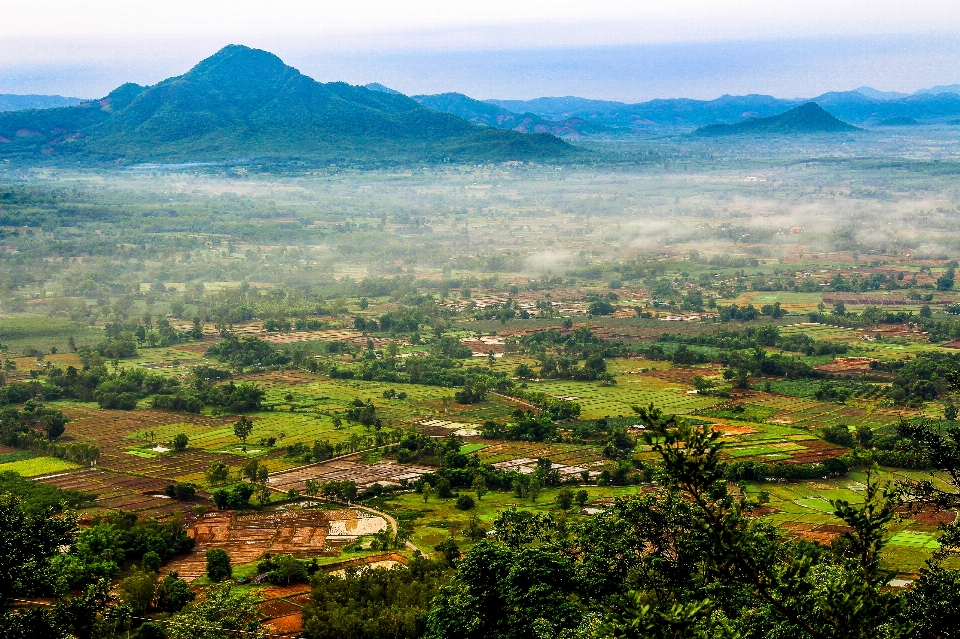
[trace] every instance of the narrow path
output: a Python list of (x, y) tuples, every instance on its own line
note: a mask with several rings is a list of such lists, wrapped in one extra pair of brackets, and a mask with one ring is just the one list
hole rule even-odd
[[(395, 518), (385, 513), (366, 506), (358, 505), (353, 505), (352, 507), (359, 509), (384, 518), (391, 526), (394, 535), (398, 534), (398, 523)], [(419, 551), (425, 558), (428, 554), (409, 541), (409, 540), (405, 542), (405, 546), (412, 551)]]

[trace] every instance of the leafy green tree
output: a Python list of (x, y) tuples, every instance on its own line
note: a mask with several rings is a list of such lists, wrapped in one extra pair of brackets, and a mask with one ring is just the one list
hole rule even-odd
[(475, 492), (478, 500), (482, 500), (483, 496), (488, 493), (488, 488), (486, 482), (484, 478), (481, 474), (477, 474), (474, 478), (472, 482), (472, 488)]
[(387, 569), (346, 570), (342, 577), (321, 572), (313, 576), (310, 602), (303, 608), (304, 638), (311, 639), (414, 639), (424, 636), (426, 613), (446, 578), (449, 568), (443, 560), (428, 560), (416, 555), (409, 564)]
[(257, 597), (252, 593), (240, 591), (227, 584), (219, 584), (206, 590), (193, 602), (189, 604), (179, 613), (172, 616), (166, 627), (168, 639), (234, 639), (239, 636), (249, 639), (262, 639), (266, 636), (261, 627)]
[(180, 452), (186, 449), (189, 443), (189, 440), (187, 435), (183, 433), (178, 433), (173, 440), (173, 444), (174, 450)]
[(575, 496), (575, 500), (577, 504), (581, 509), (584, 508), (589, 499), (589, 495), (586, 489), (582, 489), (577, 492)]
[(221, 461), (214, 461), (206, 473), (206, 477), (209, 483), (215, 485), (222, 484), (227, 481), (229, 474), (229, 467)]
[(234, 423), (233, 429), (235, 436), (245, 444), (253, 429), (253, 422), (245, 416), (242, 416), (238, 421)]
[(130, 607), (135, 615), (143, 615), (150, 607), (153, 601), (158, 579), (157, 574), (153, 572), (135, 570), (132, 574), (121, 581), (118, 587), (121, 601)]
[(574, 499), (574, 493), (570, 488), (564, 487), (557, 493), (556, 500), (557, 506), (562, 510), (566, 511), (571, 509)]
[(233, 571), (229, 555), (223, 549), (210, 549), (205, 553), (206, 563), (206, 573), (209, 579), (215, 583), (223, 581), (232, 577)]
[(158, 582), (156, 589), (156, 600), (155, 607), (159, 610), (165, 612), (178, 612), (187, 604), (194, 600), (196, 596), (187, 583), (187, 582), (179, 578), (178, 573), (174, 571), (167, 574)]
[(158, 573), (162, 565), (162, 559), (158, 553), (151, 550), (144, 554), (141, 560), (141, 569), (146, 572)]

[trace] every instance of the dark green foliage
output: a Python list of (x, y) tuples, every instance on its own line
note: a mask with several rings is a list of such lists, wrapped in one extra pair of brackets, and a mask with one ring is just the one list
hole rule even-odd
[(379, 429), (382, 425), (381, 421), (376, 415), (376, 407), (373, 403), (369, 401), (365, 403), (358, 399), (355, 399), (352, 404), (345, 413), (346, 418), (359, 423), (365, 426), (372, 426)]
[(176, 554), (190, 550), (194, 544), (194, 540), (186, 534), (181, 517), (175, 517), (163, 522), (155, 520), (139, 520), (135, 514), (121, 512), (94, 519), (91, 526), (82, 530), (75, 545), (67, 553), (57, 558), (58, 567), (69, 586), (76, 588), (96, 583), (99, 578), (113, 579), (125, 562), (141, 562), (144, 555), (152, 551), (164, 561)]
[(9, 495), (0, 496), (0, 612), (7, 616), (14, 598), (25, 598), (49, 596), (55, 592), (55, 586), (58, 575), (52, 560), (60, 554), (62, 547), (71, 545), (76, 538), (76, 518), (68, 515), (51, 517), (49, 512), (38, 511), (32, 513), (25, 509), (18, 499)]
[(187, 501), (192, 500), (196, 493), (196, 486), (190, 483), (179, 483), (177, 484), (172, 484), (165, 487), (164, 492), (166, 495), (182, 501)]
[(247, 367), (266, 368), (283, 366), (290, 362), (290, 356), (270, 343), (255, 337), (247, 337), (239, 339), (231, 335), (208, 350), (207, 354), (212, 356), (225, 363), (240, 367)]
[(215, 583), (223, 581), (231, 578), (233, 573), (229, 555), (223, 549), (210, 549), (205, 553), (206, 563), (206, 573), (208, 578)]
[(559, 438), (559, 429), (551, 420), (549, 415), (536, 415), (531, 412), (525, 412), (517, 410), (513, 416), (513, 420), (502, 424), (497, 422), (489, 421), (485, 422), (481, 428), (484, 437), (502, 439), (533, 441), (550, 441)]
[(352, 480), (335, 481), (337, 480), (324, 483), (321, 489), (321, 493), (325, 496), (348, 502), (353, 502), (357, 497), (357, 488), (356, 483)]
[(189, 443), (189, 439), (185, 433), (179, 433), (174, 437), (173, 442), (174, 450), (180, 452), (186, 449)]
[(487, 394), (486, 389), (481, 386), (475, 386), (468, 382), (463, 388), (455, 392), (454, 399), (458, 404), (474, 404), (479, 403), (485, 400)]
[(915, 581), (905, 596), (905, 616), (916, 624), (910, 637), (917, 639), (925, 639), (929, 637), (950, 638), (960, 636), (960, 571), (947, 569), (935, 563), (921, 571), (920, 578)]
[(49, 440), (54, 440), (63, 434), (68, 418), (58, 409), (50, 408), (39, 402), (32, 400), (27, 400), (22, 410), (10, 407), (0, 410), (0, 442), (7, 445), (16, 445), (20, 434), (28, 435), (37, 431), (43, 432)]
[(849, 448), (853, 448), (856, 444), (856, 440), (846, 424), (833, 424), (820, 429), (819, 433), (826, 441)]
[(220, 488), (213, 492), (212, 498), (217, 508), (222, 510), (229, 509), (238, 510), (248, 507), (250, 499), (256, 490), (254, 485), (247, 483), (240, 483), (228, 488)]
[(232, 381), (223, 385), (215, 385), (202, 380), (197, 380), (192, 389), (183, 389), (171, 394), (161, 394), (155, 395), (152, 401), (153, 407), (195, 413), (199, 413), (204, 406), (213, 406), (232, 413), (239, 413), (256, 411), (261, 407), (265, 392), (256, 385), (249, 383), (236, 384)]
[(319, 569), (316, 560), (308, 561), (299, 560), (290, 555), (269, 556), (269, 554), (257, 566), (257, 575), (263, 575), (264, 580), (271, 584), (286, 586), (295, 583), (307, 583), (311, 575)]
[(313, 579), (311, 597), (303, 612), (304, 636), (309, 639), (413, 639), (423, 636), (425, 629), (425, 615), (446, 577), (447, 568), (444, 562), (418, 558), (413, 559), (408, 566), (398, 566), (389, 570), (379, 569), (360, 570), (348, 569), (343, 578), (319, 572)]
[(160, 612), (178, 612), (188, 603), (194, 600), (196, 596), (185, 581), (179, 578), (177, 572), (169, 572), (157, 583), (155, 606)]
[(465, 511), (473, 509), (475, 506), (475, 500), (470, 495), (462, 494), (457, 499), (455, 505), (457, 509)]

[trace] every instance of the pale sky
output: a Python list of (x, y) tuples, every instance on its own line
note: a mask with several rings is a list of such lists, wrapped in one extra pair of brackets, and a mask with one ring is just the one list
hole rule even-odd
[(411, 94), (455, 90), (481, 97), (524, 98), (561, 93), (630, 101), (655, 97), (713, 97), (725, 92), (764, 92), (786, 96), (809, 95), (871, 83), (885, 90), (912, 90), (933, 84), (960, 82), (960, 1), (846, 0), (578, 0), (482, 0), (478, 2), (340, 0), (336, 1), (72, 0), (0, 0), (0, 93), (56, 93), (96, 98), (126, 80), (149, 84), (183, 72), (227, 43), (241, 43), (273, 51), (308, 75), (324, 81), (340, 79), (354, 83), (379, 81)]

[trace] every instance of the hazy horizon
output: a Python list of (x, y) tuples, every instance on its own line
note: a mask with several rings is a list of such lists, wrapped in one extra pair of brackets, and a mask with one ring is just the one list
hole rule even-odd
[(932, 86), (960, 82), (960, 6), (937, 1), (904, 10), (900, 1), (873, 2), (867, 13), (860, 2), (812, 0), (770, 6), (753, 0), (650, 2), (639, 5), (601, 0), (586, 7), (566, 2), (532, 2), (521, 9), (497, 0), (482, 8), (456, 7), (432, 0), (414, 3), (385, 3), (360, 0), (347, 7), (308, 6), (282, 1), (267, 6), (254, 2), (219, 3), (145, 2), (133, 7), (111, 0), (58, 3), (46, 0), (29, 2), (12, 1), (0, 27), (0, 93), (55, 94), (85, 98), (99, 98), (126, 81), (149, 85), (182, 73), (226, 44), (236, 43), (268, 50), (317, 80), (365, 84), (376, 81), (410, 95), (455, 91), (481, 99), (519, 99), (572, 95), (595, 99), (635, 102), (658, 98), (712, 99), (724, 94), (762, 93), (784, 98), (809, 97), (866, 85), (884, 91), (910, 92)]

